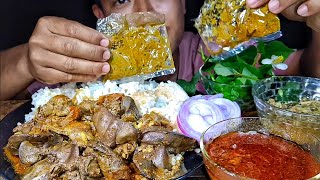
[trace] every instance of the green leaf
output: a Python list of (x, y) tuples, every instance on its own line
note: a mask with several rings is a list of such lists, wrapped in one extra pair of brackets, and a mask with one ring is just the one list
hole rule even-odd
[(260, 41), (259, 40), (257, 48), (257, 52), (261, 54), (265, 54), (265, 50), (266, 52), (265, 47), (265, 43)]
[(246, 68), (244, 68), (242, 72), (242, 74), (248, 77), (251, 77), (253, 79), (257, 79), (257, 76), (256, 76), (252, 73)]
[(179, 84), (189, 96), (191, 96), (195, 95), (196, 90), (196, 86), (200, 79), (200, 75), (199, 72), (195, 74), (190, 82), (188, 82), (184, 80), (177, 80), (177, 84)]
[(221, 59), (216, 57), (212, 57), (212, 56), (208, 58), (206, 62), (210, 62), (217, 63), (221, 61)]
[(240, 71), (242, 70), (239, 64), (241, 62), (237, 61), (221, 61), (220, 64), (226, 67), (233, 69), (238, 72), (242, 72)]
[(233, 86), (224, 84), (215, 83), (211, 84), (213, 85), (214, 93), (218, 94), (221, 93), (225, 96), (223, 97), (233, 101), (237, 100), (239, 96), (239, 93), (237, 91), (233, 90)]
[(225, 76), (229, 76), (234, 75), (238, 72), (237, 71), (231, 68), (223, 66), (223, 65), (219, 63), (220, 64), (215, 65), (214, 70), (217, 75)]
[(299, 103), (300, 99), (299, 100), (299, 96), (302, 92), (302, 90), (299, 83), (295, 82), (287, 82), (285, 86), (284, 86), (278, 90), (278, 93), (276, 97), (276, 101), (279, 101), (283, 103)]
[(238, 65), (241, 69), (242, 72), (244, 68), (248, 68), (246, 69), (248, 70), (253, 74), (259, 79), (263, 79), (264, 77), (263, 75), (258, 68), (254, 67), (251, 65), (246, 63), (246, 62), (239, 60), (239, 65)]
[(242, 72), (242, 76), (243, 75), (250, 80), (253, 85), (258, 79), (258, 77), (252, 73), (246, 68), (244, 68)]
[(230, 95), (232, 96), (230, 97), (236, 100), (238, 99), (240, 95), (239, 91), (235, 90), (236, 89), (231, 89)]
[(272, 65), (267, 65), (269, 64), (265, 65), (261, 65), (259, 69), (259, 70), (262, 75), (262, 76), (266, 78), (266, 77), (274, 75), (273, 74), (272, 75), (273, 69)]
[(237, 57), (241, 59), (247, 63), (248, 64), (253, 64), (255, 58), (257, 54), (257, 48), (255, 46), (251, 46), (239, 54), (238, 55)]
[(283, 56), (285, 60), (286, 59), (288, 58), (290, 54), (294, 52), (294, 50), (289, 48), (283, 43), (279, 41), (273, 41), (269, 43), (268, 43), (265, 48), (265, 53), (262, 58), (263, 59), (267, 58), (271, 58), (272, 55), (281, 56)]
[(247, 84), (247, 80), (249, 79), (243, 77), (239, 77), (235, 79), (234, 84), (237, 85), (246, 85)]
[(205, 63), (204, 64), (202, 68), (202, 71), (207, 72), (213, 70), (214, 67), (216, 63), (215, 63), (208, 61)]
[(219, 76), (214, 80), (217, 82), (221, 83), (228, 84), (235, 79), (232, 77)]

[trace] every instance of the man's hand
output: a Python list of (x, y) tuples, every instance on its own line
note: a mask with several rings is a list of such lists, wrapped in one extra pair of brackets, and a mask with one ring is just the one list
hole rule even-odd
[(267, 3), (268, 3), (269, 10), (273, 13), (277, 14), (280, 13), (284, 15), (287, 19), (295, 21), (303, 21), (307, 22), (307, 25), (317, 32), (320, 32), (320, 0), (247, 0), (247, 3), (248, 7), (253, 8), (257, 8)]
[[(320, 13), (313, 15), (307, 18), (306, 22), (309, 27), (313, 29), (313, 30), (319, 34), (320, 32)], [(319, 2), (320, 4), (320, 1)]]
[(94, 80), (110, 71), (110, 65), (106, 62), (110, 57), (110, 52), (107, 47), (109, 42), (103, 35), (95, 30), (76, 22), (61, 18), (55, 17), (42, 17), (38, 22), (28, 43), (29, 50), (28, 67), (30, 74), (37, 80), (44, 83), (51, 84), (62, 82), (85, 82)]

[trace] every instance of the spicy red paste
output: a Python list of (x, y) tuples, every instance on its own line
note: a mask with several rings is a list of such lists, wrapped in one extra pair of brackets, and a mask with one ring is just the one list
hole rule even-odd
[(299, 179), (308, 179), (320, 173), (320, 163), (316, 161), (310, 152), (304, 150), (299, 146), (274, 135), (265, 135), (257, 133), (249, 133), (233, 132), (214, 139), (206, 148), (206, 149), (211, 159), (219, 165), (229, 171), (241, 176), (257, 179), (265, 180), (288, 179), (292, 180)]

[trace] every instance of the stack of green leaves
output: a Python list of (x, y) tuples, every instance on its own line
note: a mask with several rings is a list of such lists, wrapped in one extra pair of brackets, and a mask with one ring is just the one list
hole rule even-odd
[[(204, 64), (200, 73), (196, 74), (190, 82), (187, 82), (183, 80), (178, 80), (178, 84), (191, 96), (195, 94), (196, 90), (196, 84), (201, 80), (201, 82), (205, 87), (208, 94), (216, 94), (220, 93), (224, 94), (224, 97), (233, 101), (240, 102), (240, 107), (242, 103), (253, 101), (252, 94), (251, 93), (253, 84), (262, 79), (274, 76), (274, 70), (276, 63), (283, 63), (293, 51), (281, 42), (279, 41), (273, 41), (269, 43), (260, 42), (255, 46), (251, 46), (237, 55), (228, 58), (223, 60), (219, 59), (216, 57), (205, 56), (202, 50), (201, 53)], [(273, 63), (266, 64), (262, 64), (263, 59), (268, 59), (270, 60), (274, 57), (281, 57)]]

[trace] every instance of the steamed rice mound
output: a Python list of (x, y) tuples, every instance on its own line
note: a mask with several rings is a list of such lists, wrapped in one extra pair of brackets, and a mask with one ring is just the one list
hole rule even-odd
[(164, 82), (158, 83), (154, 81), (136, 82), (132, 82), (120, 84), (113, 82), (108, 81), (104, 83), (100, 82), (93, 82), (85, 83), (81, 84), (78, 89), (75, 83), (69, 83), (59, 88), (52, 89), (46, 88), (38, 90), (35, 94), (32, 95), (32, 104), (34, 107), (30, 113), (25, 116), (25, 122), (32, 120), (37, 111), (38, 107), (39, 107), (45, 104), (53, 97), (57, 95), (63, 94), (67, 96), (72, 99), (79, 104), (84, 100), (97, 100), (101, 96), (114, 93), (122, 93), (133, 98), (136, 104), (140, 111), (143, 115), (152, 112), (156, 112), (162, 115), (171, 121), (173, 127), (176, 127), (176, 119), (181, 106), (184, 101), (189, 98), (185, 91), (177, 84), (169, 81), (165, 83)]

